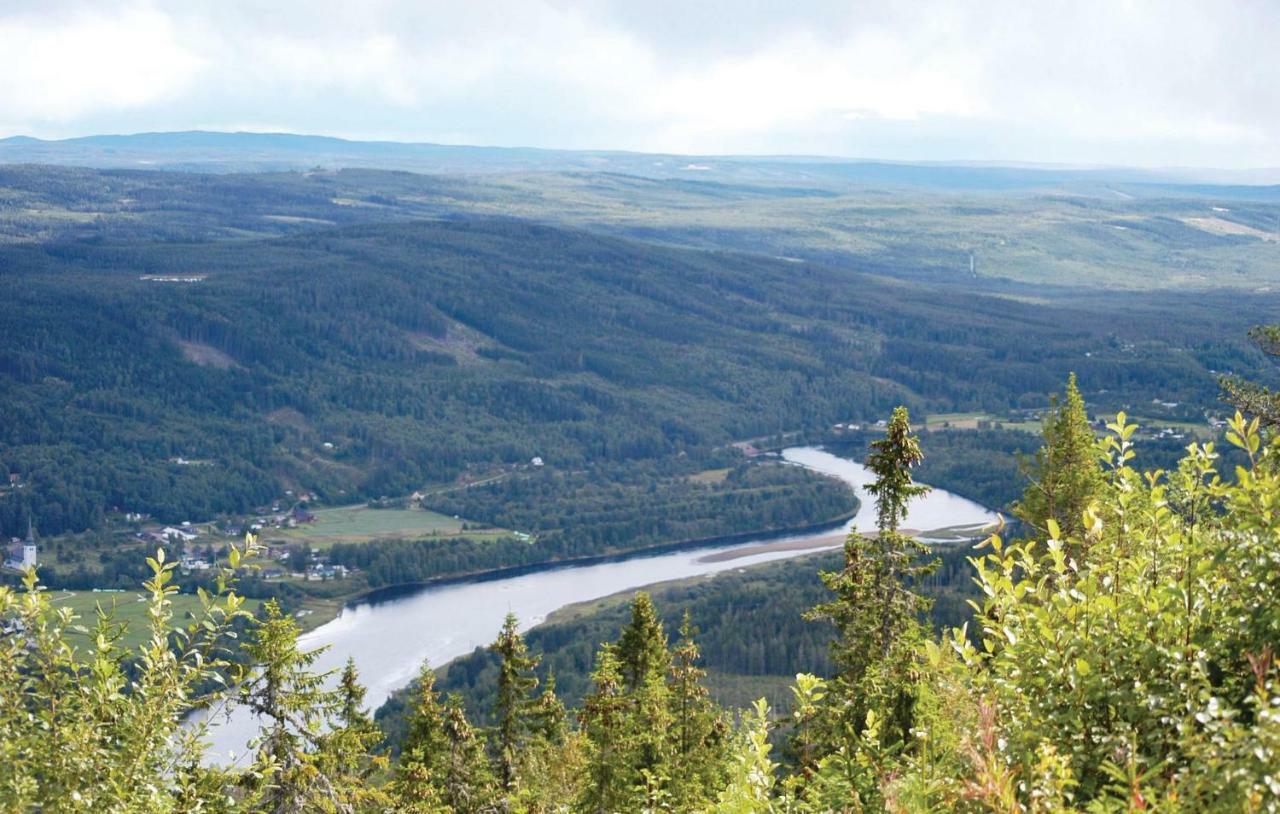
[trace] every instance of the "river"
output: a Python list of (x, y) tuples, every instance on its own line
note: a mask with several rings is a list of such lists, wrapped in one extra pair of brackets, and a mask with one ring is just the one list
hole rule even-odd
[[(424, 659), (435, 667), (493, 641), (508, 611), (517, 614), (524, 629), (537, 624), (560, 607), (664, 581), (720, 572), (835, 547), (850, 529), (874, 530), (875, 506), (863, 487), (873, 479), (863, 465), (808, 446), (784, 450), (785, 460), (845, 480), (855, 489), (861, 502), (858, 513), (840, 529), (786, 537), (764, 536), (756, 540), (648, 555), (586, 565), (568, 565), (502, 578), (424, 587), (391, 593), (388, 598), (360, 601), (344, 609), (337, 618), (300, 637), (302, 649), (327, 648), (314, 665), (319, 671), (340, 669), (351, 656), (368, 691), (367, 702), (373, 710), (414, 677)], [(952, 539), (961, 526), (961, 535), (976, 536), (978, 527), (995, 521), (995, 515), (981, 505), (936, 488), (912, 504), (903, 528), (919, 530), (923, 538)], [(220, 763), (243, 763), (247, 744), (258, 729), (253, 715), (241, 709), (215, 716), (210, 726), (210, 760)], [(951, 528), (932, 536), (929, 530)]]

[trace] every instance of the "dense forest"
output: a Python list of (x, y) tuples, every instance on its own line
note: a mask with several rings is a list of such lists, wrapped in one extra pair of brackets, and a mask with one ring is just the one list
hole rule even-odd
[(1113, 407), (1173, 393), (1189, 404), (1212, 405), (1217, 390), (1211, 370), (1244, 369), (1257, 360), (1242, 331), (1271, 307), (1267, 296), (1108, 294), (1086, 304), (1037, 303), (961, 290), (942, 297), (929, 288), (836, 268), (735, 254), (678, 250), (511, 220), (468, 220), (323, 229), (300, 237), (195, 243), (74, 241), (0, 247), (0, 316), (9, 328), (0, 355), (4, 397), (0, 459), (20, 485), (0, 495), (0, 529), (22, 534), (30, 516), (46, 534), (98, 527), (112, 511), (144, 511), (167, 523), (244, 512), (294, 486), (332, 502), (389, 495), (540, 457), (563, 468), (685, 455), (704, 461), (729, 441), (882, 414), (897, 400), (923, 411), (1042, 405), (1054, 382), (1074, 368), (1085, 388)]
[(398, 585), (501, 568), (620, 553), (630, 550), (685, 544), (701, 540), (833, 524), (852, 515), (859, 504), (851, 489), (842, 482), (794, 466), (771, 464), (738, 466), (717, 482), (705, 483), (685, 478), (656, 478), (652, 472), (619, 473), (616, 481), (603, 476), (613, 468), (580, 473), (546, 471), (463, 490), (438, 498), (435, 506), (507, 528), (528, 529), (534, 539), (509, 537), (495, 541), (421, 539), (333, 545), (328, 555), (331, 562), (361, 569), (370, 586)]

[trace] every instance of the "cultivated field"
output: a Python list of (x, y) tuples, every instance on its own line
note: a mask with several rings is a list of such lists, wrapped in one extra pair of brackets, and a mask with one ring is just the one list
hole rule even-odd
[(315, 521), (293, 529), (264, 532), (263, 539), (269, 541), (306, 542), (316, 548), (324, 548), (337, 542), (366, 542), (377, 539), (441, 536), (494, 537), (501, 535), (503, 530), (488, 529), (478, 532), (463, 529), (464, 521), (435, 512), (421, 509), (376, 509), (362, 505), (317, 509)]

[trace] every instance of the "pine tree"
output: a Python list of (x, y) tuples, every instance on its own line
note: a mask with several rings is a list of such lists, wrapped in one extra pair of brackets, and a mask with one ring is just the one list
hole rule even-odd
[(1082, 515), (1103, 487), (1103, 475), (1094, 437), (1089, 424), (1086, 408), (1073, 373), (1069, 376), (1064, 397), (1060, 402), (1055, 399), (1043, 428), (1044, 443), (1027, 472), (1030, 480), (1021, 500), (1014, 508), (1014, 515), (1041, 534), (1047, 530), (1049, 519), (1057, 523), (1063, 537), (1077, 538), (1083, 528)]
[(538, 682), (534, 672), (539, 662), (537, 657), (529, 654), (524, 640), (518, 629), (518, 621), (514, 613), (508, 613), (498, 637), (491, 648), (500, 658), (500, 662), (494, 713), (497, 721), (497, 739), (495, 744), (500, 781), (506, 790), (515, 788), (520, 750), (527, 737), (530, 723), (529, 715), (532, 693)]

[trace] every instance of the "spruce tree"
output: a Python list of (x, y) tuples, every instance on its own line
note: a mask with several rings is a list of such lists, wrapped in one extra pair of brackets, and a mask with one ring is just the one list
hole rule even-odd
[(722, 754), (728, 729), (723, 714), (711, 700), (704, 682), (706, 671), (699, 666), (700, 652), (695, 640), (695, 630), (687, 610), (679, 629), (680, 637), (672, 654), (669, 680), (672, 726), (671, 799), (679, 810), (690, 810), (707, 801), (712, 790), (722, 784), (726, 762)]
[[(1280, 424), (1280, 393), (1274, 392), (1265, 386), (1234, 376), (1225, 376), (1220, 379), (1224, 399), (1244, 414), (1258, 418), (1263, 427), (1273, 427)], [(1253, 327), (1249, 333), (1251, 339), (1267, 357), (1274, 359), (1280, 358), (1280, 324)]]
[(628, 765), (630, 732), (626, 726), (626, 709), (628, 701), (625, 695), (620, 663), (612, 645), (604, 644), (598, 652), (596, 666), (592, 674), (592, 690), (584, 699), (580, 715), (581, 728), (588, 745), (587, 776), (579, 803), (579, 810), (586, 812), (612, 812), (626, 810), (631, 794), (631, 772)]
[(556, 693), (556, 679), (554, 673), (549, 672), (542, 691), (530, 709), (530, 727), (534, 736), (550, 744), (557, 744), (563, 741), (568, 732), (568, 722), (565, 706)]
[(495, 747), (500, 781), (505, 789), (513, 789), (517, 781), (516, 771), (519, 761), (519, 752), (528, 734), (531, 694), (538, 682), (534, 672), (539, 662), (538, 658), (530, 654), (518, 627), (518, 621), (514, 613), (508, 613), (498, 637), (490, 649), (499, 656), (500, 661), (494, 712), (497, 723)]
[(1083, 530), (1083, 512), (1099, 493), (1103, 484), (1103, 475), (1094, 437), (1089, 424), (1086, 408), (1073, 373), (1069, 376), (1062, 401), (1055, 398), (1043, 427), (1044, 443), (1028, 469), (1029, 482), (1021, 499), (1014, 507), (1014, 515), (1040, 534), (1046, 533), (1050, 519), (1057, 524), (1064, 538), (1077, 539)]
[(623, 629), (616, 647), (616, 654), (620, 662), (622, 673), (627, 689), (633, 691), (643, 684), (648, 677), (655, 675), (664, 676), (670, 661), (667, 637), (648, 592), (641, 591), (637, 593), (631, 605), (631, 616), (629, 624)]
[(515, 795), (508, 798), (512, 810), (523, 811), (529, 814), (547, 814), (566, 811), (578, 798), (581, 792), (585, 767), (583, 759), (583, 740), (579, 734), (571, 730), (564, 705), (556, 695), (554, 674), (549, 673), (542, 689), (530, 712), (531, 735), (521, 752), (518, 773), (520, 783)]
[(830, 621), (839, 633), (831, 646), (837, 671), (826, 708), (831, 712), (829, 748), (841, 742), (853, 749), (872, 713), (891, 724), (879, 729), (886, 742), (908, 741), (911, 722), (912, 695), (911, 684), (913, 649), (921, 634), (918, 616), (928, 608), (928, 602), (910, 589), (909, 584), (929, 572), (936, 563), (919, 563), (928, 548), (899, 530), (910, 501), (928, 489), (912, 481), (911, 470), (924, 460), (916, 436), (912, 434), (906, 407), (895, 408), (884, 438), (874, 441), (866, 465), (877, 476), (867, 489), (876, 499), (877, 532), (874, 536), (852, 532), (845, 541), (845, 566), (840, 572), (823, 572), (820, 577), (835, 597), (812, 610), (808, 618)]
[(476, 734), (466, 717), (460, 696), (452, 694), (444, 702), (443, 732), (448, 743), (448, 751), (442, 783), (444, 801), (452, 814), (476, 814), (494, 810), (495, 795), (494, 780), (482, 740)]
[(631, 605), (631, 621), (622, 631), (615, 647), (628, 700), (626, 726), (630, 734), (627, 739), (629, 752), (626, 762), (630, 771), (634, 772), (633, 785), (644, 779), (646, 786), (652, 788), (665, 786), (672, 752), (668, 729), (671, 723), (669, 704), (670, 691), (667, 682), (670, 658), (666, 633), (650, 597), (646, 592), (638, 592)]
[(338, 712), (338, 692), (324, 689), (326, 675), (313, 673), (311, 669), (321, 651), (300, 651), (297, 646), (298, 627), (295, 621), (281, 612), (273, 599), (264, 606), (264, 615), (245, 648), (245, 653), (258, 667), (253, 676), (242, 687), (240, 701), (265, 722), (257, 746), (257, 757), (251, 783), (260, 796), (262, 810), (276, 814), (309, 810), (324, 801), (332, 803), (338, 796), (330, 778), (323, 773), (316, 753), (322, 737), (321, 732), (328, 718)]
[(373, 754), (383, 739), (383, 733), (364, 709), (365, 688), (360, 684), (353, 660), (349, 658), (340, 676), (335, 717), (332, 728), (321, 736), (317, 753), (317, 764), (321, 772), (331, 779), (336, 795), (335, 810), (356, 812), (385, 810), (391, 799), (374, 781), (387, 767), (386, 757)]
[(444, 783), (448, 770), (451, 746), (445, 729), (444, 710), (435, 687), (435, 672), (424, 663), (415, 682), (411, 686), (411, 698), (407, 729), (401, 745), (401, 753), (392, 782), (392, 790), (397, 803), (398, 810), (418, 814), (433, 814), (446, 810)]

